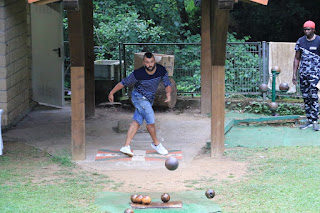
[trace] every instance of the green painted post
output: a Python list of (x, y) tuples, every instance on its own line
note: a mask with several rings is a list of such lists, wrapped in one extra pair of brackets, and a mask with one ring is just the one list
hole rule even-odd
[(276, 77), (277, 73), (276, 70), (272, 70), (272, 102), (275, 102), (276, 90), (275, 86), (276, 88)]

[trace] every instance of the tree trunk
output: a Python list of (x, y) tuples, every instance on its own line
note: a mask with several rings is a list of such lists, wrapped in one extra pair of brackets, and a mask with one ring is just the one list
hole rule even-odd
[(181, 28), (180, 38), (181, 40), (185, 40), (187, 37), (182, 33), (184, 32), (188, 32), (186, 31), (190, 30), (189, 25), (189, 18), (187, 13), (185, 9), (185, 7), (184, 0), (176, 0), (177, 8), (178, 9), (181, 21), (181, 25), (180, 30)]
[(175, 81), (172, 79), (170, 79), (171, 85), (172, 83), (171, 101), (167, 103), (168, 102), (164, 102), (166, 99), (166, 94), (164, 85), (161, 82), (158, 87), (155, 95), (154, 106), (156, 106), (172, 108), (175, 106), (177, 99), (177, 89)]

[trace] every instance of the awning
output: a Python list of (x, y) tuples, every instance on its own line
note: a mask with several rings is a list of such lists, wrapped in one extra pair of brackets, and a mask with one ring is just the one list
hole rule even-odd
[(28, 0), (28, 3), (33, 3), (38, 5), (42, 5), (51, 3), (59, 1), (62, 1), (60, 0)]
[(63, 2), (64, 9), (67, 10), (71, 10), (75, 11), (79, 10), (79, 1), (77, 0), (28, 0), (28, 3), (32, 3), (38, 5), (43, 5), (55, 2)]

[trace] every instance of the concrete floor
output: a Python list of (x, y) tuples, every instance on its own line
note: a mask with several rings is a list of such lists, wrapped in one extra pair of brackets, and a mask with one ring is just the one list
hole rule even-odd
[[(86, 120), (86, 160), (77, 162), (78, 164), (92, 169), (105, 170), (140, 169), (147, 170), (160, 168), (164, 166), (163, 161), (95, 161), (96, 155), (99, 149), (120, 149), (124, 143), (126, 136), (126, 129), (132, 121), (133, 109), (128, 106), (124, 108), (111, 106), (97, 107), (95, 117)], [(21, 141), (46, 151), (51, 154), (55, 154), (70, 153), (71, 141), (71, 110), (70, 105), (60, 109), (43, 106), (38, 106), (15, 126), (3, 133), (3, 139), (5, 142), (16, 141)], [(210, 139), (210, 126), (211, 120), (206, 116), (200, 115), (199, 109), (194, 108), (192, 109), (184, 109), (183, 112), (178, 110), (155, 110), (156, 119), (157, 135), (160, 142), (169, 150), (182, 150), (182, 157), (179, 167), (185, 167), (197, 155)], [(318, 139), (320, 132), (314, 132), (311, 128), (303, 131), (299, 130), (297, 125), (292, 124), (288, 126), (234, 126), (226, 136), (225, 147), (228, 148), (241, 146), (242, 147), (257, 147), (318, 145), (320, 144)], [(131, 144), (131, 148), (134, 152), (140, 150), (153, 150), (150, 146), (152, 140), (146, 130), (145, 125), (142, 125)], [(265, 115), (229, 112), (226, 115), (226, 121), (233, 119), (265, 117)], [(120, 134), (118, 129), (123, 130)]]
[[(117, 133), (118, 122), (131, 124), (133, 111), (129, 109), (125, 109), (117, 107), (105, 107), (96, 109), (96, 116), (86, 120), (86, 160), (77, 162), (78, 164), (95, 169), (110, 170), (133, 169), (137, 168), (144, 169), (149, 169), (163, 167), (164, 163), (160, 162), (144, 161), (146, 162), (128, 161), (124, 162), (118, 161), (103, 161), (99, 162), (95, 161), (95, 157), (99, 149), (120, 149), (124, 142), (127, 133)], [(15, 126), (9, 130), (3, 133), (3, 141), (22, 141), (53, 154), (57, 154), (68, 151), (69, 152), (71, 145), (71, 110), (70, 105), (60, 109), (43, 106), (38, 106)], [(191, 161), (197, 155), (210, 139), (210, 118), (203, 116), (196, 110), (190, 110), (189, 112), (169, 111), (156, 111), (156, 117), (157, 137), (168, 150), (182, 150), (183, 158), (179, 166), (184, 166)], [(131, 145), (132, 150), (151, 150), (150, 144), (151, 138), (143, 126), (135, 137)]]

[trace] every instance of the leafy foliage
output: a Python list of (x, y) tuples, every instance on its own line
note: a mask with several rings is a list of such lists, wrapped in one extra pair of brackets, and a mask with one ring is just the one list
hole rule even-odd
[(96, 58), (99, 59), (114, 59), (118, 58), (119, 48), (119, 42), (130, 42), (134, 43), (143, 42), (159, 42), (162, 36), (166, 34), (162, 26), (157, 26), (153, 20), (146, 20), (140, 19), (140, 15), (134, 9), (134, 7), (131, 7), (127, 4), (120, 4), (120, 2), (112, 1), (105, 1), (103, 2), (95, 2), (94, 21), (95, 19), (94, 28), (95, 43), (97, 47), (95, 48)]
[[(240, 101), (234, 102), (230, 101), (226, 102), (226, 108), (229, 109), (238, 111), (243, 112), (261, 114), (271, 114), (272, 112), (268, 107), (266, 103), (264, 102), (253, 101), (248, 103)], [(278, 105), (278, 109), (275, 111), (280, 115), (303, 115), (306, 113), (305, 112), (301, 104), (291, 103), (279, 103)]]
[[(119, 60), (119, 43), (162, 43), (166, 42), (179, 43), (201, 43), (200, 32), (201, 26), (201, 8), (195, 5), (194, 0), (149, 0), (145, 1), (137, 0), (94, 0), (94, 27), (95, 51), (96, 59)], [(239, 2), (235, 6), (231, 13), (230, 25), (229, 30), (238, 33), (229, 33), (227, 42), (245, 42), (251, 40), (296, 41), (301, 34), (301, 26), (305, 19), (319, 20), (320, 16), (318, 12), (320, 8), (319, 4), (315, 4), (311, 1), (295, 0), (291, 1), (279, 0), (269, 0), (268, 6), (256, 5)], [(260, 82), (261, 74), (259, 68), (261, 61), (257, 46), (255, 50), (247, 44), (241, 45), (227, 45), (226, 74), (226, 92), (237, 92), (242, 93), (255, 92)], [(179, 91), (196, 93), (200, 93), (200, 53), (199, 46), (180, 46), (175, 50), (170, 49), (168, 54), (174, 54), (176, 65), (180, 70), (175, 77)], [(141, 51), (159, 51), (159, 48), (139, 47)], [(139, 49), (128, 47), (128, 54)], [(133, 66), (129, 64), (127, 71), (132, 70)], [(297, 29), (293, 34), (292, 29)], [(64, 27), (67, 28), (66, 20)]]
[(199, 38), (200, 28), (200, 8), (195, 6), (192, 0), (150, 0), (146, 1), (136, 0), (125, 1), (121, 0), (110, 0), (108, 1), (94, 1), (94, 25), (95, 51), (97, 59), (118, 59), (119, 49), (119, 42), (124, 43), (136, 43), (177, 42), (188, 42), (195, 35)]
[(242, 2), (237, 3), (234, 8), (230, 13), (231, 17), (229, 31), (237, 32), (240, 38), (246, 35), (251, 35), (251, 41), (287, 41), (295, 42), (299, 37), (303, 35), (302, 28), (304, 22), (310, 19), (316, 22), (320, 19), (320, 4), (316, 3), (316, 1), (294, 0), (287, 1), (285, 0), (269, 0), (268, 5), (266, 6), (249, 4)]
[(301, 105), (297, 104), (284, 103), (280, 103), (282, 104), (279, 104), (279, 106), (277, 110), (280, 115), (304, 115), (305, 113), (305, 112)]

